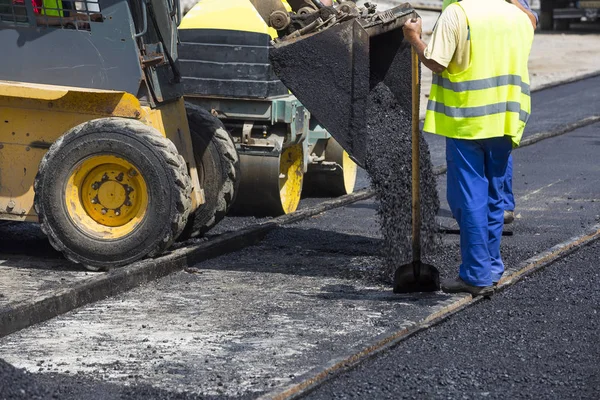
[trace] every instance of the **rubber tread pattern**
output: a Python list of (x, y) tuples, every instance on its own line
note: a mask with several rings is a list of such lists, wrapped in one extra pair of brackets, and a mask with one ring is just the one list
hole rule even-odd
[[(44, 175), (52, 172), (47, 169), (48, 161), (57, 156), (66, 144), (78, 137), (92, 133), (97, 134), (103, 131), (124, 131), (146, 141), (155, 148), (171, 168), (169, 169), (177, 188), (176, 208), (178, 212), (174, 216), (170, 224), (171, 228), (161, 240), (157, 241), (155, 247), (138, 258), (158, 256), (171, 246), (185, 228), (192, 205), (191, 196), (192, 186), (191, 179), (187, 170), (185, 159), (179, 153), (172, 141), (164, 137), (156, 130), (137, 120), (112, 117), (88, 121), (77, 126), (68, 131), (54, 142), (41, 161), (34, 183), (34, 206), (39, 219), (42, 232), (47, 235), (50, 243), (56, 250), (62, 252), (67, 259), (75, 263), (81, 263), (77, 255), (68, 249), (44, 218), (44, 211), (41, 205), (41, 187)], [(115, 265), (102, 265), (94, 270), (108, 270)]]
[[(202, 236), (224, 218), (235, 200), (239, 184), (240, 170), (240, 162), (238, 153), (232, 138), (221, 121), (203, 108), (187, 102), (186, 107), (189, 125), (193, 135), (205, 136), (210, 134), (210, 140), (215, 146), (218, 151), (219, 161), (226, 172), (222, 177), (212, 177), (212, 179), (222, 179), (219, 185), (219, 192), (216, 197), (217, 201), (214, 205), (206, 204), (213, 209), (209, 210), (201, 206), (194, 212), (193, 220), (182, 234), (181, 239)], [(196, 160), (197, 164), (201, 159), (201, 155), (197, 155)], [(202, 214), (209, 212), (208, 218)]]

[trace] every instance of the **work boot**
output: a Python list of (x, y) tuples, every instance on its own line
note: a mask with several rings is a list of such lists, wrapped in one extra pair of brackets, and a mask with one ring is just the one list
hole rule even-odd
[(515, 215), (513, 210), (505, 210), (504, 213), (504, 224), (511, 224), (514, 220), (515, 219)]
[(494, 287), (490, 286), (480, 287), (471, 285), (465, 282), (459, 277), (458, 278), (443, 280), (441, 287), (442, 291), (446, 293), (469, 293), (474, 296), (490, 296), (494, 294)]

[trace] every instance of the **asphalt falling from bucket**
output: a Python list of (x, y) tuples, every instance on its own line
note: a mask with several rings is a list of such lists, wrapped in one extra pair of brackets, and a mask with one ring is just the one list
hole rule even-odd
[[(384, 239), (384, 247), (382, 251), (383, 262), (381, 276), (386, 281), (391, 281), (396, 268), (411, 261), (411, 226), (412, 221), (411, 210), (411, 120), (410, 73), (396, 76), (403, 76), (408, 83), (399, 95), (395, 96), (385, 83), (380, 83), (371, 90), (368, 101), (367, 142), (367, 154), (365, 167), (371, 178), (372, 184), (377, 193), (378, 205), (378, 214)], [(421, 159), (421, 205), (422, 227), (421, 243), (424, 255), (437, 243), (435, 224), (435, 217), (439, 209), (439, 200), (436, 188), (436, 182), (428, 146), (421, 133), (420, 145)], [(410, 62), (405, 68), (410, 71)]]
[[(411, 226), (411, 105), (411, 50), (409, 45), (403, 42), (398, 45), (397, 33), (391, 32), (381, 39), (372, 40), (367, 47), (358, 42), (353, 42), (353, 51), (349, 52), (344, 40), (357, 39), (347, 32), (343, 35), (332, 28), (320, 33), (271, 50), (270, 60), (277, 75), (311, 113), (355, 159), (361, 162), (371, 177), (372, 184), (376, 191), (379, 206), (378, 213), (384, 242), (382, 267), (378, 274), (383, 281), (392, 282), (394, 273), (397, 267), (412, 261), (411, 246), (412, 231)], [(427, 144), (421, 135), (421, 208), (422, 226), (421, 243), (422, 253), (425, 257), (437, 242), (435, 232), (435, 217), (439, 208), (435, 177)], [(390, 54), (396, 54), (390, 61)]]

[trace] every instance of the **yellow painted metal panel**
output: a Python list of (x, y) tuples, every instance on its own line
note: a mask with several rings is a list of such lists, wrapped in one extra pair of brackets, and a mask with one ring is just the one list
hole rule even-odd
[(249, 0), (201, 0), (185, 15), (178, 29), (214, 29), (231, 30), (262, 33), (269, 34), (269, 29), (267, 25)]
[(46, 151), (45, 149), (35, 148), (28, 146), (0, 143), (0, 219), (6, 219), (24, 221), (26, 220), (37, 221), (37, 215), (33, 207), (34, 194), (33, 183), (38, 170), (38, 165)]
[[(143, 111), (137, 97), (121, 92), (102, 91), (73, 88), (55, 87), (47, 85), (41, 85), (0, 82), (0, 219), (23, 220), (37, 221), (37, 215), (33, 207), (33, 185), (40, 161), (53, 142), (70, 129), (84, 122), (97, 118), (115, 116), (129, 118), (140, 118)], [(18, 97), (19, 90), (21, 95), (26, 97)]]
[(28, 98), (44, 100), (54, 100), (62, 97), (69, 92), (76, 91), (88, 93), (117, 93), (124, 94), (124, 92), (96, 89), (83, 88), (64, 86), (33, 83), (8, 81), (4, 81), (0, 80), (0, 96), (16, 97), (21, 98)]

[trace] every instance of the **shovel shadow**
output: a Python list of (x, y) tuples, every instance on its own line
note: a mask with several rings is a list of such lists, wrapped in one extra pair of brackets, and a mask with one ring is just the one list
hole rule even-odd
[(414, 303), (420, 306), (435, 306), (448, 299), (449, 296), (440, 291), (436, 292), (422, 293), (398, 294), (394, 294), (391, 287), (379, 289), (362, 289), (352, 285), (326, 285), (321, 288), (321, 292), (315, 295), (309, 296), (325, 300), (341, 300), (364, 301), (399, 303)]

